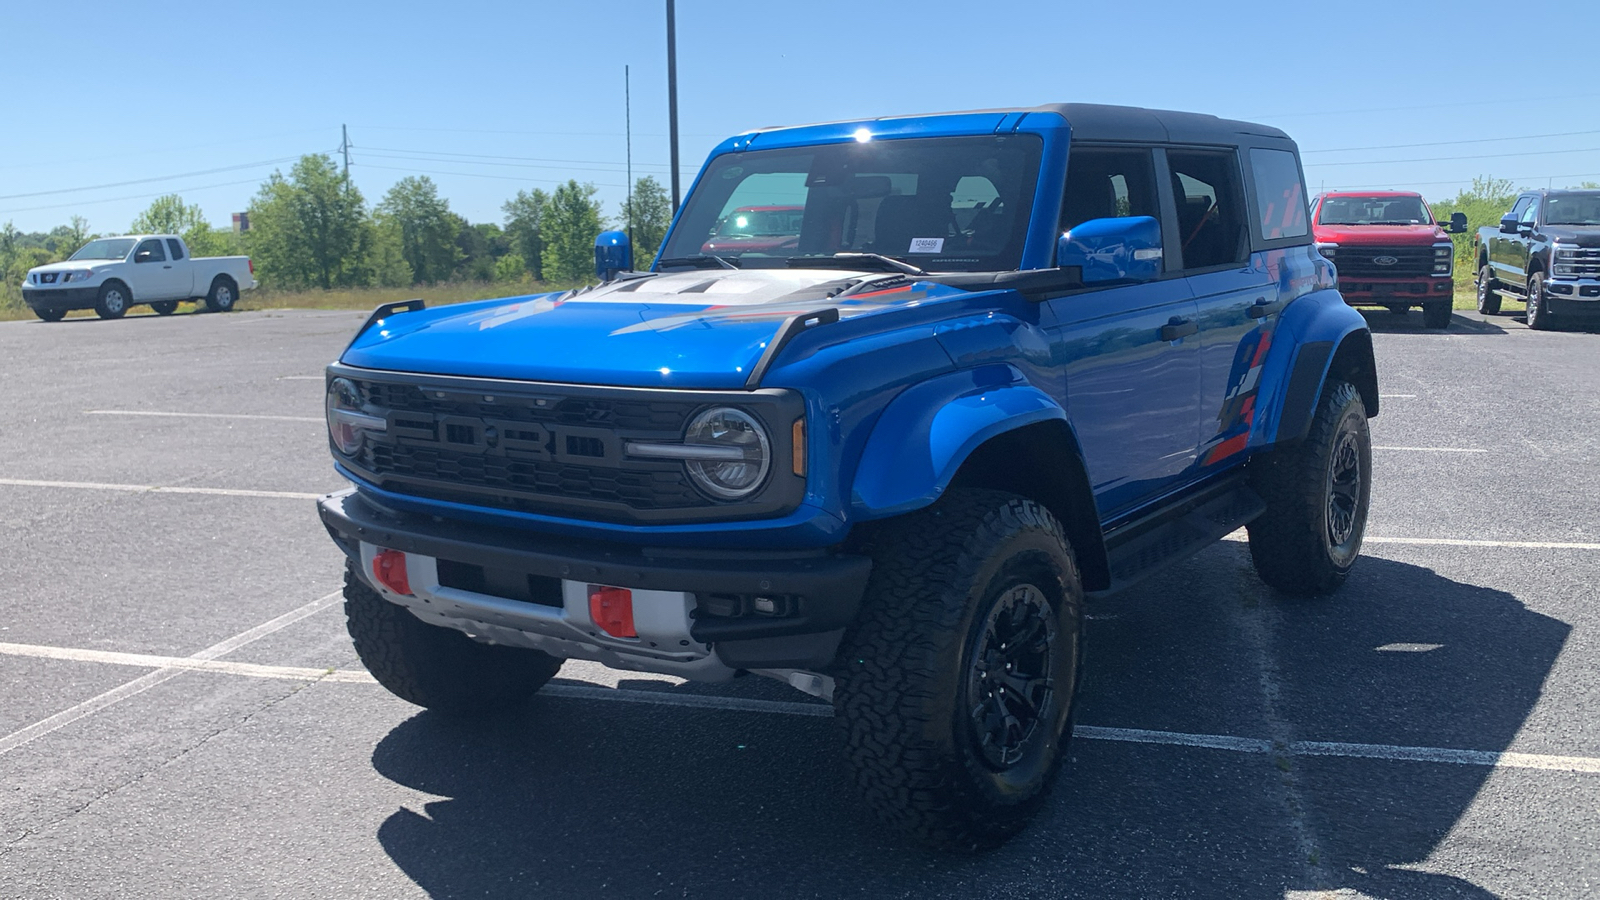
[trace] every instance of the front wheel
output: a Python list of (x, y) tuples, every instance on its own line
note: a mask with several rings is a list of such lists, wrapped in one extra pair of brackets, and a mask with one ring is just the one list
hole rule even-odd
[(224, 277), (218, 277), (213, 282), (205, 298), (205, 304), (208, 309), (214, 312), (226, 312), (232, 310), (237, 300), (237, 289), (231, 280)]
[(853, 779), (870, 806), (883, 819), (932, 847), (964, 849), (997, 845), (1021, 829), (1042, 806), (1056, 778), (1067, 741), (1080, 667), (1083, 591), (1072, 550), (1057, 519), (1037, 503), (1012, 494), (986, 490), (952, 490), (935, 505), (886, 525), (870, 542), (875, 564), (859, 617), (840, 649), (834, 703)]
[(1453, 301), (1445, 300), (1443, 301), (1430, 301), (1424, 304), (1423, 308), (1424, 318), (1424, 327), (1431, 329), (1445, 329), (1449, 327), (1453, 314)]
[(379, 683), (395, 695), (414, 704), (451, 716), (485, 716), (514, 709), (541, 688), (560, 668), (562, 660), (535, 650), (479, 643), (461, 632), (424, 623), (404, 608), (385, 599), (347, 565), (344, 590), (347, 627), (360, 660)]
[(126, 312), (131, 301), (127, 288), (118, 282), (110, 282), (102, 286), (99, 292), (95, 309), (97, 315), (103, 319), (112, 319), (121, 318)]
[(1526, 323), (1531, 330), (1550, 330), (1555, 327), (1554, 318), (1548, 310), (1548, 301), (1544, 289), (1544, 277), (1542, 273), (1534, 273), (1530, 278), (1527, 285), (1526, 316)]
[(34, 311), (37, 317), (46, 322), (60, 322), (65, 316), (67, 311), (62, 309), (35, 309)]
[(1492, 270), (1490, 266), (1484, 264), (1479, 271), (1477, 282), (1477, 310), (1484, 315), (1499, 315), (1501, 304), (1501, 297), (1496, 291), (1496, 284), (1492, 276)]
[(1325, 388), (1306, 439), (1252, 462), (1254, 487), (1266, 502), (1266, 511), (1248, 526), (1250, 555), (1258, 575), (1270, 586), (1293, 596), (1312, 596), (1330, 593), (1344, 581), (1359, 555), (1370, 502), (1371, 482), (1371, 446), (1365, 407), (1357, 388), (1347, 382), (1331, 379)]
[(178, 301), (157, 301), (149, 304), (153, 311), (162, 316), (172, 315), (176, 310), (178, 306)]

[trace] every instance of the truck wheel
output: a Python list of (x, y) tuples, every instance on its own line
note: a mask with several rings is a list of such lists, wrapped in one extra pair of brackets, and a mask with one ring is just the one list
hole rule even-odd
[(108, 282), (100, 288), (95, 309), (98, 316), (103, 319), (114, 319), (122, 317), (127, 311), (131, 298), (126, 287), (119, 282)]
[(1477, 310), (1484, 315), (1496, 315), (1500, 313), (1501, 297), (1496, 291), (1498, 287), (1492, 276), (1492, 270), (1488, 265), (1484, 265), (1479, 272), (1477, 280)]
[(165, 316), (173, 314), (176, 310), (178, 306), (178, 301), (156, 301), (149, 304), (150, 306), (158, 315)]
[(46, 322), (60, 322), (65, 316), (67, 311), (60, 309), (35, 309), (34, 311), (37, 317)]
[(1080, 670), (1083, 591), (1072, 550), (1058, 521), (1039, 504), (1012, 494), (986, 490), (953, 490), (933, 506), (888, 524), (871, 539), (874, 567), (859, 616), (840, 649), (834, 704), (854, 782), (879, 817), (935, 848), (964, 848), (995, 846), (1021, 829), (1043, 804), (1055, 779), (1071, 729), (1071, 713)]
[(1526, 315), (1526, 323), (1531, 330), (1552, 330), (1555, 326), (1554, 318), (1549, 311), (1544, 291), (1544, 275), (1536, 272), (1529, 279), (1527, 286)]
[(451, 716), (483, 716), (514, 709), (544, 685), (559, 669), (563, 661), (538, 651), (480, 643), (453, 629), (426, 624), (399, 605), (390, 603), (364, 582), (351, 566), (347, 566), (344, 591), (347, 626), (360, 660), (379, 683), (395, 695), (414, 704)]
[(1347, 382), (1329, 378), (1306, 439), (1253, 462), (1253, 486), (1266, 502), (1268, 509), (1248, 526), (1250, 555), (1259, 577), (1270, 586), (1292, 596), (1313, 596), (1331, 592), (1342, 583), (1359, 555), (1370, 502), (1371, 446), (1365, 407), (1357, 389)]
[(1453, 301), (1429, 301), (1423, 305), (1424, 327), (1431, 329), (1445, 329), (1449, 327), (1453, 314)]
[(237, 298), (237, 288), (231, 280), (225, 277), (219, 276), (213, 282), (205, 298), (205, 305), (212, 312), (226, 312), (232, 310)]
[(1409, 310), (1409, 305), (1401, 304), (1389, 304), (1387, 307), (1390, 313), (1395, 315), (1404, 316), (1408, 314)]

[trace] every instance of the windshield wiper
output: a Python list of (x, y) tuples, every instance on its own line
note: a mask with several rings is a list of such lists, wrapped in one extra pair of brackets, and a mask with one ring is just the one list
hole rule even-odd
[(862, 252), (839, 252), (829, 256), (818, 256), (792, 257), (786, 260), (788, 266), (796, 268), (812, 267), (825, 268), (834, 267), (834, 263), (845, 263), (847, 268), (860, 268), (863, 263), (874, 265), (888, 271), (917, 275), (928, 275), (926, 271), (908, 263), (881, 254)]
[(683, 266), (695, 268), (710, 268), (739, 269), (740, 267), (724, 257), (706, 254), (661, 259), (657, 264), (658, 268), (678, 266)]

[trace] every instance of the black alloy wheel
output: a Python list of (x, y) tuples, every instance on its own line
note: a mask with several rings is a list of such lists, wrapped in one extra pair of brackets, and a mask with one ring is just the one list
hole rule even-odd
[(997, 773), (1025, 763), (1029, 756), (1038, 756), (1045, 741), (1046, 724), (1055, 708), (1054, 658), (1059, 636), (1058, 616), (1043, 592), (1033, 584), (1025, 583), (1012, 587), (992, 605), (982, 628), (974, 633), (969, 655), (971, 661), (963, 707), (969, 710), (969, 722), (978, 755)]

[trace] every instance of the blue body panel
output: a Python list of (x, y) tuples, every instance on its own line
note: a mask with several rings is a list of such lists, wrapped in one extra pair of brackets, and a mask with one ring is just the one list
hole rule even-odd
[[(803, 503), (791, 513), (771, 519), (640, 526), (466, 506), (378, 490), (341, 467), (340, 472), (387, 506), (472, 522), (638, 545), (789, 549), (837, 546), (854, 523), (901, 514), (935, 502), (973, 450), (997, 434), (1044, 421), (1068, 422), (1101, 522), (1111, 522), (1247, 461), (1251, 452), (1277, 443), (1288, 382), (1302, 344), (1341, 341), (1366, 325), (1333, 289), (1332, 267), (1308, 245), (1256, 252), (1239, 268), (1075, 291), (1038, 302), (1011, 290), (966, 289), (918, 281), (860, 294), (792, 302), (781, 297), (740, 304), (717, 299), (718, 284), (758, 276), (724, 271), (671, 272), (580, 292), (507, 298), (390, 316), (357, 337), (340, 361), (373, 370), (623, 387), (739, 390), (790, 316), (829, 307), (839, 309), (839, 321), (802, 331), (771, 360), (760, 386), (795, 391), (806, 404), (808, 470)], [(1045, 144), (1021, 268), (1050, 267), (1056, 249), (1071, 127), (1053, 112), (970, 114), (836, 123), (753, 133), (726, 140), (711, 155), (852, 141), (863, 128), (875, 140), (1001, 133), (1036, 133)], [(1162, 328), (1180, 319), (1198, 330), (1167, 340)], [(839, 279), (852, 274), (831, 270), (785, 278)]]

